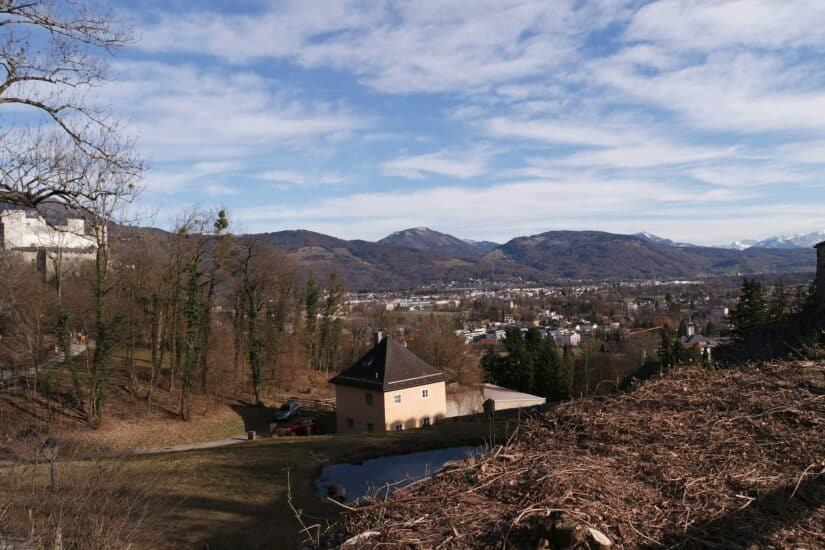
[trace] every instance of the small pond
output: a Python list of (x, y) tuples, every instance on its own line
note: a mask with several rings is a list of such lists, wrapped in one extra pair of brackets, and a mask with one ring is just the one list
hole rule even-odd
[(368, 494), (384, 495), (388, 488), (392, 491), (406, 486), (423, 477), (431, 475), (449, 461), (464, 459), (469, 455), (481, 453), (482, 448), (475, 446), (458, 446), (369, 459), (357, 464), (333, 464), (324, 467), (316, 482), (316, 492), (319, 497), (326, 498), (330, 486), (342, 487), (345, 491), (343, 501), (352, 502)]

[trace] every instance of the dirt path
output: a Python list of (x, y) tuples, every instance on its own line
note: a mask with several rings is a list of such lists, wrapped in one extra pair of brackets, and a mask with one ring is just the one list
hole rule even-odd
[[(217, 448), (238, 444), (248, 440), (247, 433), (229, 437), (216, 440), (197, 443), (176, 445), (171, 446), (146, 448), (103, 454), (103, 455), (98, 454), (76, 457), (82, 460), (88, 458), (115, 458), (119, 457), (147, 455), (170, 453), (179, 453), (188, 451)], [(10, 460), (0, 460), (0, 467), (23, 463), (29, 461), (17, 460), (12, 459)]]
[(248, 440), (248, 436), (244, 433), (239, 435), (233, 436), (216, 440), (198, 443), (175, 445), (172, 446), (137, 449), (118, 454), (118, 456), (129, 455), (145, 455), (182, 452), (194, 450), (208, 449), (227, 446), (237, 444)]

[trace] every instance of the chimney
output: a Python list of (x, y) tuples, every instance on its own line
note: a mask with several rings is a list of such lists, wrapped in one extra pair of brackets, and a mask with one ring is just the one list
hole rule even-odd
[(373, 331), (373, 344), (376, 345), (380, 343), (382, 341), (383, 337), (383, 331), (380, 329), (376, 329), (374, 330)]

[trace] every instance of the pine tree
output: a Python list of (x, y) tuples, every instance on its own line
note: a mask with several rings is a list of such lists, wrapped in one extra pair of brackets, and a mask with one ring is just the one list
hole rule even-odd
[(317, 348), (316, 338), (317, 326), (317, 312), (320, 299), (320, 291), (315, 279), (314, 273), (311, 270), (308, 275), (302, 298), (304, 308), (305, 320), (305, 326), (304, 343), (307, 362), (310, 366), (315, 364)]
[(746, 278), (743, 283), (737, 307), (731, 313), (731, 320), (733, 324), (733, 332), (736, 339), (740, 342), (748, 342), (754, 339), (761, 328), (765, 326), (768, 318), (768, 308), (765, 298), (762, 284), (758, 280)]

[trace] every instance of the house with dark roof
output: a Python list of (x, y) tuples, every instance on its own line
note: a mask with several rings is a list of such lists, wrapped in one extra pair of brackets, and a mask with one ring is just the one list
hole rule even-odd
[(407, 429), (430, 426), (446, 416), (446, 377), (444, 373), (426, 363), (393, 338), (385, 338), (378, 330), (375, 335), (373, 347), (353, 365), (330, 380), (335, 385), (337, 426), (339, 432), (365, 432)]

